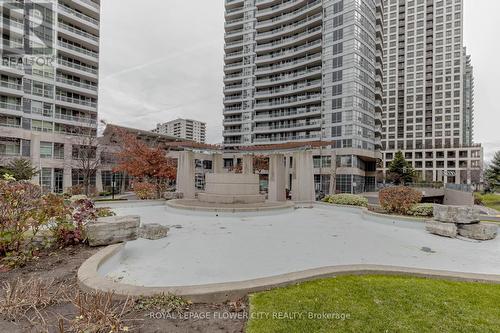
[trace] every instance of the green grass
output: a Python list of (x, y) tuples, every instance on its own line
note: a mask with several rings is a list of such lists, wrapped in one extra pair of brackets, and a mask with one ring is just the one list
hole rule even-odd
[[(453, 282), (441, 280), (394, 276), (347, 276), (315, 281), (256, 294), (250, 296), (250, 319), (247, 325), (247, 333), (352, 332), (462, 332), (466, 333), (479, 332), (500, 332), (500, 285), (494, 285), (475, 283)], [(308, 319), (310, 313), (315, 315), (328, 314), (339, 314), (332, 319)], [(278, 319), (287, 312), (289, 319)], [(345, 319), (334, 319), (343, 314)]]
[(483, 204), (487, 207), (500, 211), (500, 195), (496, 194), (483, 194), (475, 193), (475, 196), (482, 199)]

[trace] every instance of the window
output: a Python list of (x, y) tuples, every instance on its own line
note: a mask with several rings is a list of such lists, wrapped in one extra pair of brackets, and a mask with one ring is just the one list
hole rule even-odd
[(342, 112), (336, 112), (332, 114), (332, 123), (341, 123), (342, 121)]
[(342, 136), (342, 126), (334, 126), (336, 127), (332, 127), (332, 135), (330, 136), (334, 137), (338, 137)]
[(53, 144), (50, 142), (40, 142), (40, 158), (45, 158), (49, 159), (53, 158)]

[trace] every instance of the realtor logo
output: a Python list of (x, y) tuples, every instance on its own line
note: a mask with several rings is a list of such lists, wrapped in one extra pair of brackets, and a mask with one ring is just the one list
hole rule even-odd
[(40, 57), (55, 56), (55, 21), (54, 4), (51, 2), (42, 2), (26, 0), (24, 2), (0, 0), (0, 6), (3, 14), (2, 19), (3, 37), (2, 35), (1, 51), (2, 57), (22, 57), (27, 56)]

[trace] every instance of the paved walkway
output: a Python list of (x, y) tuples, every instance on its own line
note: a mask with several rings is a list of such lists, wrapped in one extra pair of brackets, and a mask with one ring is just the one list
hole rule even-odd
[(224, 217), (188, 215), (172, 213), (165, 206), (142, 207), (127, 207), (114, 209), (119, 215), (140, 214), (144, 223), (161, 223), (172, 227), (168, 238), (156, 241), (139, 240), (127, 243), (124, 249), (99, 269), (101, 274), (125, 283), (141, 286), (180, 286), (242, 281), (328, 266), (366, 264), (400, 266), (415, 268), (444, 270), (456, 272), (487, 274), (500, 274), (500, 239), (488, 242), (478, 242), (443, 238), (426, 233), (422, 223), (385, 220), (370, 216), (364, 219), (359, 212), (341, 208), (320, 206), (313, 209), (299, 209), (289, 213), (269, 216)]

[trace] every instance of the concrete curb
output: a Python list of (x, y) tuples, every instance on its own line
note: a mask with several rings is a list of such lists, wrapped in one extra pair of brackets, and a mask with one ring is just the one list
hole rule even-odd
[(335, 207), (347, 209), (361, 213), (361, 217), (366, 217), (370, 216), (374, 217), (381, 218), (393, 221), (398, 219), (403, 221), (410, 222), (416, 222), (420, 223), (425, 222), (429, 218), (420, 217), (416, 217), (396, 215), (383, 214), (374, 212), (369, 210), (365, 207), (354, 206), (344, 205), (331, 204), (322, 202), (316, 202), (315, 205), (327, 207)]
[(259, 212), (286, 211), (290, 211), (294, 209), (295, 205), (293, 202), (276, 203), (275, 205), (269, 206), (261, 206), (260, 208), (258, 204), (248, 204), (249, 207), (230, 208), (222, 207), (215, 207), (218, 205), (213, 203), (213, 207), (198, 206), (194, 206), (186, 205), (182, 204), (182, 200), (171, 200), (166, 202), (166, 206), (174, 209), (186, 211), (197, 212), (224, 213), (236, 213)]
[(361, 264), (357, 265), (336, 266), (324, 267), (269, 277), (244, 281), (192, 286), (168, 287), (144, 287), (118, 283), (99, 275), (98, 270), (105, 262), (122, 250), (124, 244), (108, 246), (84, 262), (78, 271), (78, 283), (81, 289), (86, 292), (100, 291), (105, 292), (114, 292), (117, 298), (123, 299), (129, 297), (151, 296), (161, 294), (171, 293), (188, 299), (196, 303), (220, 303), (230, 300), (238, 300), (251, 293), (273, 289), (307, 281), (346, 275), (366, 275), (373, 274), (411, 276), (459, 281), (478, 282), (500, 284), (500, 275), (492, 275), (433, 270), (391, 266)]

